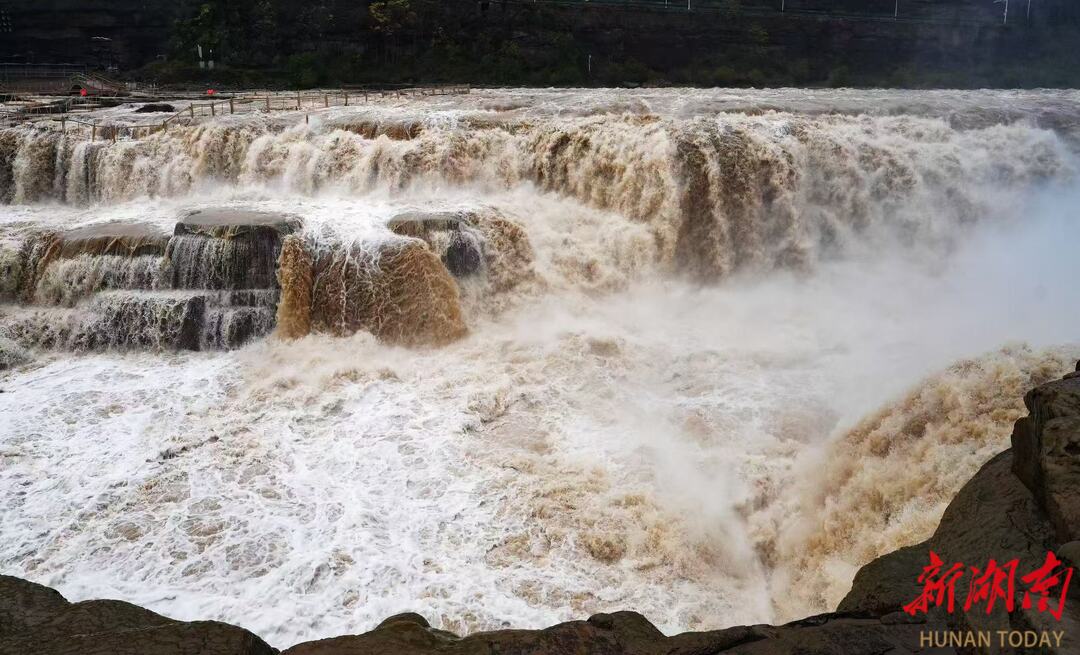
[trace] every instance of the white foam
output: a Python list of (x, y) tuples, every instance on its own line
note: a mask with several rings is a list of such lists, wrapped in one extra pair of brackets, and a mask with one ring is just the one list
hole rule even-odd
[[(536, 253), (536, 279), (500, 313), (470, 315), (472, 335), (445, 349), (409, 351), (385, 347), (364, 336), (260, 342), (235, 353), (51, 355), (0, 377), (0, 568), (59, 589), (72, 599), (116, 596), (181, 619), (219, 619), (252, 628), (276, 646), (370, 628), (390, 614), (411, 609), (452, 630), (542, 626), (604, 610), (640, 610), (667, 632), (774, 620), (769, 569), (759, 561), (752, 522), (773, 490), (794, 489), (801, 457), (935, 370), (1017, 339), (1038, 348), (1072, 342), (1080, 312), (1074, 198), (1040, 188), (1044, 176), (1074, 180), (1066, 146), (1046, 130), (1012, 124), (975, 133), (951, 132), (939, 114), (983, 100), (1057, 104), (1054, 94), (1011, 97), (925, 94), (935, 119), (829, 117), (815, 128), (852, 148), (894, 153), (920, 172), (921, 187), (889, 193), (872, 178), (862, 189), (836, 189), (839, 215), (854, 206), (916, 238), (850, 233), (840, 254), (823, 255), (797, 271), (746, 271), (712, 287), (695, 286), (669, 276), (671, 229), (636, 210), (656, 203), (585, 180), (583, 167), (554, 189), (506, 168), (489, 175), (444, 177), (404, 188), (392, 172), (330, 185), (314, 162), (336, 142), (321, 124), (257, 137), (241, 162), (272, 151), (275, 175), (202, 180), (188, 191), (92, 205), (0, 207), (0, 226), (64, 228), (116, 219), (142, 219), (168, 227), (186, 209), (233, 206), (302, 214), (309, 232), (366, 241), (386, 237), (385, 221), (404, 211), (490, 208), (522, 224)], [(451, 133), (479, 113), (591, 116), (610, 108), (701, 114), (747, 100), (722, 92), (506, 91), (396, 105), (392, 111), (423, 113), (435, 102), (466, 114), (429, 124)], [(842, 92), (804, 100), (779, 92), (750, 94), (756, 103), (783, 96), (794, 105), (901, 106), (905, 97)], [(643, 131), (620, 125), (599, 136), (616, 162), (633, 152), (668, 152), (662, 135), (646, 149), (636, 148)], [(933, 213), (950, 187), (934, 175), (979, 182), (966, 195), (980, 204)], [(732, 119), (786, 147), (791, 116)], [(678, 186), (661, 175), (659, 156), (637, 172), (666, 194)], [(981, 139), (995, 139), (995, 152), (1028, 147), (1013, 163), (994, 162)], [(371, 148), (400, 164), (403, 146), (381, 138)], [(501, 152), (491, 156), (504, 164), (531, 154)], [(794, 186), (792, 201), (807, 201), (805, 187)], [(841, 587), (850, 566), (831, 574)], [(823, 218), (811, 203), (806, 220)]]

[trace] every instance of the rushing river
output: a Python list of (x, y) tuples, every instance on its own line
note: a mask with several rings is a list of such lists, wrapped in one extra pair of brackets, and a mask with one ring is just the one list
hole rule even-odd
[[(954, 492), (986, 459), (1003, 448), (1027, 387), (1070, 370), (1080, 352), (1080, 192), (1080, 92), (630, 91), (487, 90), (456, 97), (393, 99), (315, 112), (227, 115), (138, 140), (90, 141), (88, 134), (27, 128), (0, 129), (0, 342), (14, 365), (0, 375), (0, 571), (54, 586), (73, 599), (114, 596), (180, 619), (219, 619), (249, 627), (276, 645), (368, 629), (390, 614), (413, 609), (452, 631), (539, 626), (611, 609), (637, 609), (667, 632), (784, 620), (835, 607), (858, 567), (881, 553), (927, 538)], [(173, 306), (216, 255), (194, 236), (168, 235), (187, 211), (224, 209), (283, 213), (303, 220), (295, 237), (315, 253), (333, 246), (377, 260), (405, 238), (387, 228), (402, 215), (458, 216), (481, 256), (479, 272), (454, 278), (422, 253), (385, 282), (407, 310), (346, 336), (333, 321), (294, 341), (271, 333), (295, 284), (279, 270), (281, 295), (224, 308), (192, 338), (199, 351), (168, 348), (158, 334), (166, 320), (144, 308)], [(161, 231), (162, 253), (120, 257), (109, 251), (43, 255), (34, 245), (42, 234), (75, 233), (119, 221)], [(138, 120), (124, 107), (101, 112), (110, 121)], [(231, 350), (239, 320), (253, 339)], [(338, 302), (316, 286), (308, 304)], [(436, 305), (409, 300), (418, 285)], [(338, 278), (368, 273), (341, 265)]]

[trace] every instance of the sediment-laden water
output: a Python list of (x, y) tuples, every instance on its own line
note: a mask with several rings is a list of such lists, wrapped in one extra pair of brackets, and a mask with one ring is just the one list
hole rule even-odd
[(1006, 441), (1024, 389), (1062, 374), (1080, 354), (1079, 224), (1080, 118), (1076, 92), (492, 91), (454, 98), (398, 100), (311, 113), (229, 116), (134, 141), (90, 142), (88, 135), (27, 128), (0, 129), (0, 366), (0, 519), (0, 570), (55, 586), (71, 598), (116, 596), (180, 618), (210, 617), (242, 624), (278, 644), (366, 629), (387, 615), (411, 608), (452, 630), (542, 625), (603, 610), (635, 608), (669, 631), (783, 620), (836, 606), (857, 567), (884, 552), (928, 537), (952, 493)]

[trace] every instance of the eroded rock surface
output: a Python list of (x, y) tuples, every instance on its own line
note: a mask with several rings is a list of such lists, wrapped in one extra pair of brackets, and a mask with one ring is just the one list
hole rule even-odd
[(363, 247), (330, 249), (313, 258), (310, 327), (315, 331), (344, 336), (363, 330), (371, 333), (384, 342), (409, 346), (444, 345), (464, 336), (467, 331), (459, 300), (459, 288), (436, 254), (425, 244), (417, 240), (403, 238), (399, 241), (386, 244), (373, 253)]
[(1018, 478), (1034, 493), (1040, 504), (1046, 511), (1054, 527), (1059, 543), (1080, 539), (1080, 466), (1076, 465), (1080, 457), (1080, 364), (1077, 371), (1060, 380), (1034, 389), (1025, 396), (1025, 403), (1031, 415), (1017, 421), (1012, 440), (1015, 460), (1013, 469)]
[(481, 238), (467, 216), (455, 212), (433, 213), (423, 213), (415, 212), (397, 216), (388, 223), (387, 227), (396, 234), (423, 240), (440, 258), (452, 275), (459, 278), (475, 274), (480, 270), (483, 264), (483, 256)]
[[(558, 625), (542, 630), (504, 630), (461, 637), (432, 627), (421, 615), (409, 613), (391, 617), (368, 633), (309, 642), (284, 650), (284, 655), (571, 655), (704, 655), (712, 653), (914, 653), (922, 623), (854, 614), (820, 616), (781, 627), (755, 626), (666, 637), (643, 617), (633, 612), (616, 612)], [(0, 576), (0, 655), (105, 655), (271, 655), (279, 652), (246, 630), (216, 622), (179, 622), (119, 600), (70, 603), (50, 588), (15, 578)]]
[(120, 601), (100, 600), (70, 603), (52, 589), (12, 577), (0, 576), (0, 655), (273, 655), (276, 651), (252, 633), (237, 627), (215, 622), (178, 622), (137, 606)]

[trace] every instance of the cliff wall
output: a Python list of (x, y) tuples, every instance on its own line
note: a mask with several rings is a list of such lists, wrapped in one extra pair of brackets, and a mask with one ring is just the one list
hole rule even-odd
[[(1026, 86), (1076, 86), (1079, 74), (1070, 57), (1080, 33), (1075, 5), (1058, 0), (1037, 3), (1029, 20), (1015, 2), (1009, 25), (1001, 25), (993, 3), (962, 0), (933, 3), (905, 0), (901, 20), (890, 20), (893, 1), (791, 0), (785, 14), (770, 0), (700, 3), (692, 13), (658, 3), (629, 10), (609, 3), (435, 2), (412, 0), (405, 11), (376, 21), (365, 3), (330, 0), (302, 4), (293, 0), (210, 2), (148, 0), (94, 1), (52, 0), (36, 3), (8, 0), (0, 5), (6, 39), (0, 39), (0, 61), (74, 63), (130, 70), (157, 63), (146, 75), (168, 81), (259, 83), (306, 86), (332, 83), (453, 80), (497, 84), (611, 85), (661, 83), (713, 85)], [(216, 73), (198, 70), (196, 46), (214, 50)]]

